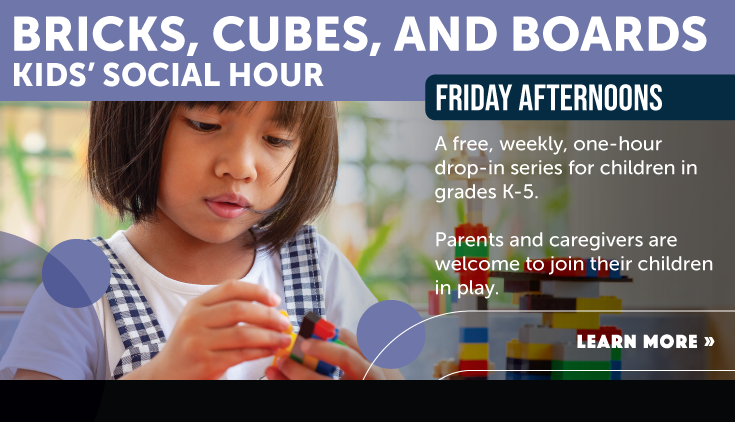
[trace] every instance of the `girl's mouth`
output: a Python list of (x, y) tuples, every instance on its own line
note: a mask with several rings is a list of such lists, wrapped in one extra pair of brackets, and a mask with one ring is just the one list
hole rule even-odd
[(234, 219), (243, 215), (247, 210), (250, 204), (244, 196), (233, 193), (229, 193), (210, 198), (205, 198), (205, 202), (211, 211), (218, 217), (225, 219)]

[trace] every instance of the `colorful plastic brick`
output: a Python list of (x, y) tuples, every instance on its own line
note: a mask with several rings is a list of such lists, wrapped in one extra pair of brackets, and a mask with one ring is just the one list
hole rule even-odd
[(576, 298), (576, 310), (603, 310), (608, 312), (601, 312), (603, 313), (621, 313), (618, 311), (622, 310), (622, 301), (616, 297), (612, 296), (602, 296), (598, 298)]
[(506, 357), (517, 359), (522, 359), (521, 350), (521, 343), (516, 339), (514, 339), (506, 343)]
[(458, 369), (459, 371), (472, 370), (479, 370), (486, 371), (490, 369), (487, 360), (460, 360)]
[(553, 313), (543, 313), (543, 324), (555, 328), (582, 329), (598, 329), (600, 326), (599, 317), (599, 313), (586, 312), (578, 313), (555, 312)]
[(460, 327), (460, 343), (488, 343), (488, 328), (468, 327)]
[(461, 362), (465, 360), (469, 361), (478, 360), (487, 360), (489, 354), (488, 351), (488, 343), (459, 343), (459, 358)]
[(541, 282), (538, 280), (511, 280), (505, 279), (503, 284), (505, 293), (513, 293), (536, 292), (541, 292)]
[(438, 315), (441, 315), (446, 313), (447, 312), (446, 307), (446, 300), (445, 293), (440, 292), (438, 295), (439, 307), (439, 311)]
[(570, 298), (559, 298), (547, 295), (527, 295), (520, 298), (519, 304), (520, 310), (537, 310), (541, 311), (548, 310), (573, 310), (578, 309), (578, 299)]
[[(334, 325), (323, 319), (313, 312), (309, 312), (303, 318), (298, 335), (294, 333), (292, 327), (286, 332), (291, 334), (292, 340), (290, 345), (286, 348), (278, 350), (274, 358), (274, 365), (279, 357), (288, 356), (295, 361), (323, 375), (330, 376), (334, 375), (336, 368), (309, 355), (305, 355), (301, 349), (301, 345), (304, 340), (312, 338), (324, 341), (332, 342), (347, 347), (344, 343), (339, 340), (339, 331)], [(287, 315), (286, 311), (281, 311), (282, 314)]]
[(435, 290), (429, 290), (428, 295), (429, 300), (428, 303), (429, 307), (428, 312), (430, 316), (434, 316), (439, 315), (439, 296)]
[(552, 356), (553, 346), (549, 344), (520, 343), (521, 349), (521, 359), (528, 360), (541, 360), (543, 361), (548, 360), (548, 361), (552, 360)]
[(581, 362), (569, 361), (558, 361), (554, 360), (552, 363), (552, 370), (551, 380), (610, 380), (610, 371), (611, 365), (610, 361), (603, 362), (585, 361)]

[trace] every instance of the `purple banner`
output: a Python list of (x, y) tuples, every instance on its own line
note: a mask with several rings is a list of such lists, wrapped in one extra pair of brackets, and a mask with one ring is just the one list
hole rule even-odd
[[(387, 1), (355, 2), (333, 1), (290, 1), (256, 2), (228, 0), (129, 1), (125, 2), (30, 0), (5, 4), (0, 23), (0, 46), (4, 58), (0, 70), (0, 100), (353, 100), (424, 100), (424, 83), (431, 74), (735, 74), (733, 47), (735, 3), (723, 1), (674, 2), (666, 1), (618, 1), (614, 2), (566, 1)], [(257, 16), (257, 36), (252, 26)]]

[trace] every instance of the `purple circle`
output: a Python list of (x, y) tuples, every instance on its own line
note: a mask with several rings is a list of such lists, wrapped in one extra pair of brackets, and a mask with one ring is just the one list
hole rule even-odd
[(88, 306), (100, 299), (105, 294), (110, 282), (111, 270), (109, 262), (104, 252), (92, 243), (84, 240), (75, 239), (63, 242), (54, 247), (45, 258), (42, 269), (42, 278), (45, 289), (56, 302), (64, 306), (72, 308), (80, 308)]
[[(357, 326), (357, 338), (360, 349), (365, 357), (379, 367), (387, 369), (395, 369), (400, 368), (410, 363), (418, 357), (424, 347), (426, 334), (422, 319), (418, 312), (412, 306), (400, 301), (388, 300), (377, 303), (369, 308), (362, 316)], [(390, 346), (386, 347), (390, 342)]]

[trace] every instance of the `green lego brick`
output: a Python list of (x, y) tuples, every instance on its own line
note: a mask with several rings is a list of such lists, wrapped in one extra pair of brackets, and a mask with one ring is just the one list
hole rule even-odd
[(345, 346), (347, 345), (340, 340), (338, 339), (334, 341), (335, 344), (339, 344), (340, 345)]
[(446, 305), (446, 312), (452, 312), (452, 306), (453, 302), (452, 301), (452, 297), (451, 293), (445, 295)]
[(612, 348), (611, 351), (611, 360), (614, 361), (621, 361), (622, 349), (620, 348)]
[(290, 357), (292, 359), (300, 364), (302, 364), (303, 363), (301, 359), (293, 354), (291, 354)]
[[(611, 380), (610, 371), (611, 365), (609, 361), (599, 362), (601, 361), (561, 361), (553, 360), (552, 365), (551, 380)], [(589, 373), (583, 370), (591, 370)], [(569, 371), (559, 371), (561, 370), (571, 370)]]
[(480, 245), (470, 246), (463, 244), (455, 247), (455, 258), (467, 257), (476, 258), (483, 258), (487, 259), (489, 256), (489, 245)]

